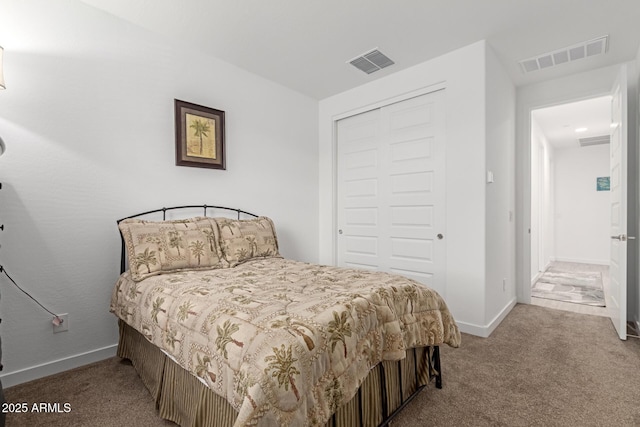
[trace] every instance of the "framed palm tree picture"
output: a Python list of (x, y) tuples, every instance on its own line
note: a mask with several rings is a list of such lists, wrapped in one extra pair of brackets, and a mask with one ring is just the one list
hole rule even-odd
[(206, 107), (175, 99), (176, 155), (176, 165), (220, 169), (225, 169), (225, 112), (220, 110)]

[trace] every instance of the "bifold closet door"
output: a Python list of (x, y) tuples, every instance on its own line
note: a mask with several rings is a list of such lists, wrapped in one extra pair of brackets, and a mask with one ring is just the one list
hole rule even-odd
[(445, 144), (444, 91), (440, 90), (340, 120), (337, 125), (337, 212), (338, 220), (337, 255), (338, 265), (392, 272), (404, 275), (444, 293), (445, 249)]

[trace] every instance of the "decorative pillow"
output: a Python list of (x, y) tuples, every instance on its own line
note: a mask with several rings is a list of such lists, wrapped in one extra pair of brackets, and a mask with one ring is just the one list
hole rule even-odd
[(216, 222), (213, 218), (201, 217), (182, 220), (171, 220), (159, 222), (131, 219), (120, 222), (119, 227), (124, 238), (127, 252), (132, 280), (139, 281), (154, 275), (188, 269), (209, 269), (225, 267), (221, 261), (221, 252), (219, 246), (219, 230)]
[(238, 220), (223, 218), (215, 218), (220, 232), (220, 246), (223, 257), (231, 268), (249, 259), (256, 258), (279, 257), (277, 237), (273, 223), (268, 217), (259, 217), (258, 218), (245, 220)]

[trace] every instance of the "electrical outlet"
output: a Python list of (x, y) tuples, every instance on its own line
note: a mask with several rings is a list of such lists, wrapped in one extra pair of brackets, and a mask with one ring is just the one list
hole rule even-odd
[[(68, 315), (69, 314), (65, 313), (57, 316), (63, 321), (58, 325), (57, 326), (54, 322), (53, 324), (53, 333), (57, 333), (61, 332), (68, 331), (69, 323)], [(55, 317), (54, 320), (55, 322)]]

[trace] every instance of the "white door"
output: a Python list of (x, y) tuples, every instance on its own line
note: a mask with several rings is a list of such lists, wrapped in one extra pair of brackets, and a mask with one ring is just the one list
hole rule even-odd
[(337, 125), (338, 173), (337, 184), (338, 207), (337, 211), (339, 228), (337, 243), (337, 257), (338, 265), (376, 270), (380, 269), (379, 250), (379, 218), (380, 180), (382, 164), (382, 148), (380, 142), (380, 109), (378, 109), (340, 120)]
[(338, 175), (337, 179), (338, 209), (338, 265), (394, 272), (414, 279), (444, 294), (445, 248), (445, 191), (444, 91), (438, 91), (387, 106), (339, 121), (337, 127)]
[(604, 289), (607, 309), (616, 330), (621, 339), (626, 339), (627, 277), (626, 279), (627, 265), (627, 165), (627, 78), (626, 67), (623, 66), (614, 85), (612, 93), (612, 118), (610, 155), (611, 236), (610, 283)]

